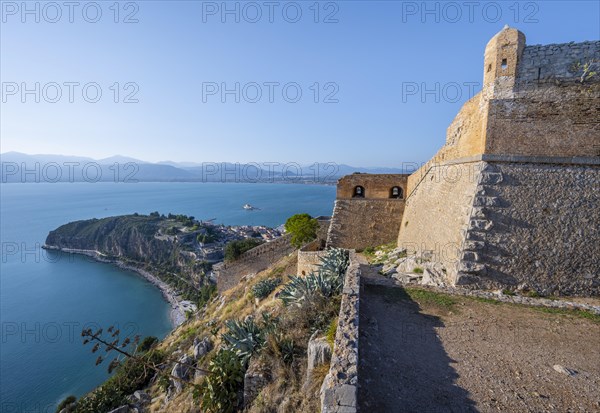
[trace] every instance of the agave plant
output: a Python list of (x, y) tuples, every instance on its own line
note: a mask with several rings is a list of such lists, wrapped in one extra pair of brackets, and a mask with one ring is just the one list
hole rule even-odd
[(314, 291), (312, 278), (313, 274), (312, 273), (304, 277), (290, 276), (290, 280), (281, 291), (279, 297), (285, 305), (293, 305), (300, 306), (312, 295)]
[(311, 273), (304, 277), (290, 276), (290, 282), (284, 286), (279, 296), (285, 305), (291, 305), (302, 306), (305, 302), (310, 301), (318, 294), (325, 297), (329, 297), (341, 291), (341, 285), (337, 279), (331, 277), (327, 277), (320, 273)]
[(274, 289), (281, 283), (281, 278), (271, 278), (263, 280), (256, 283), (252, 288), (252, 292), (255, 297), (259, 299), (263, 299), (269, 296)]
[(349, 263), (349, 255), (347, 251), (343, 249), (330, 249), (327, 253), (321, 260), (318, 272), (309, 274), (305, 277), (290, 276), (290, 281), (284, 287), (280, 293), (280, 297), (285, 305), (291, 305), (302, 306), (305, 302), (310, 301), (317, 293), (324, 297), (329, 297), (338, 294), (342, 291), (344, 280), (344, 276)]
[(347, 268), (349, 264), (349, 256), (348, 251), (340, 248), (333, 248), (328, 250), (326, 255), (323, 256), (319, 265), (319, 273), (323, 275), (324, 277), (339, 278), (343, 279)]
[(344, 278), (342, 277), (327, 276), (320, 272), (315, 275), (315, 283), (320, 293), (323, 297), (330, 297), (337, 294), (341, 293), (343, 288)]
[(232, 320), (228, 320), (225, 324), (228, 329), (227, 333), (223, 333), (222, 337), (227, 343), (227, 348), (236, 353), (242, 362), (242, 363), (246, 364), (252, 355), (262, 348), (265, 343), (264, 333), (260, 326), (254, 322), (253, 318), (248, 318), (244, 321)]
[(274, 316), (269, 313), (265, 312), (261, 313), (262, 321), (262, 330), (263, 338), (270, 334), (276, 331), (280, 321), (279, 317)]
[(280, 353), (281, 358), (283, 362), (289, 365), (293, 362), (297, 352), (296, 346), (294, 340), (281, 335), (276, 338), (276, 343)]

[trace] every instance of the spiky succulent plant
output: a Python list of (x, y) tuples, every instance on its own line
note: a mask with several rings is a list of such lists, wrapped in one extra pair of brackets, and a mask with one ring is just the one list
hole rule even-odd
[(347, 268), (349, 264), (349, 254), (347, 250), (339, 248), (332, 248), (322, 257), (319, 266), (319, 273), (328, 278), (339, 278), (343, 279)]
[(279, 296), (286, 305), (292, 305), (301, 306), (306, 302), (311, 300), (318, 294), (324, 297), (330, 297), (342, 292), (345, 272), (349, 264), (349, 256), (348, 251), (341, 249), (330, 249), (322, 259), (317, 273), (311, 273), (304, 277), (290, 276), (290, 280), (281, 291)]
[(265, 340), (262, 328), (250, 317), (243, 321), (235, 320), (229, 320), (225, 322), (228, 331), (221, 336), (227, 344), (226, 347), (237, 354), (241, 361), (245, 364), (253, 354), (263, 347)]
[(262, 280), (256, 283), (252, 288), (252, 292), (255, 297), (259, 299), (263, 299), (269, 296), (274, 289), (281, 283), (281, 278), (267, 278), (269, 279)]

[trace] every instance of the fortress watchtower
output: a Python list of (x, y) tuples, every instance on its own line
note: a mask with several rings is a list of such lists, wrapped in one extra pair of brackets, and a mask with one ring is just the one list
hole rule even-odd
[(541, 45), (526, 45), (523, 33), (507, 26), (490, 39), (485, 48), (483, 90), (465, 103), (447, 130), (446, 143), (431, 160), (408, 178), (406, 200), (397, 245), (431, 258), (431, 269), (444, 283), (469, 285), (481, 288), (531, 288), (543, 294), (558, 292), (562, 294), (598, 294), (600, 287), (599, 265), (600, 243), (597, 228), (600, 217), (600, 206), (596, 193), (600, 183), (600, 76), (597, 71), (600, 60), (600, 40)]
[(485, 50), (484, 59), (484, 65), (483, 88), (485, 96), (489, 99), (498, 98), (508, 98), (512, 97), (516, 82), (517, 72), (517, 67), (520, 61), (525, 45), (525, 35), (516, 29), (505, 26), (502, 30), (493, 37), (488, 43)]
[(334, 217), (330, 226), (327, 241), (327, 246), (350, 248), (359, 250), (380, 244), (393, 242), (397, 239), (404, 207), (408, 174), (368, 174), (356, 173), (343, 177), (338, 181), (336, 200), (334, 208)]

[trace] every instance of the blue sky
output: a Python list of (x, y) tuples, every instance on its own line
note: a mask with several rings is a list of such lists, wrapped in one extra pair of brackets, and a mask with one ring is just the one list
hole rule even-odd
[[(484, 46), (506, 23), (523, 31), (529, 45), (600, 39), (600, 7), (598, 1), (452, 2), (349, 1), (327, 2), (280, 2), (269, 11), (269, 2), (226, 2), (228, 8), (240, 12), (222, 15), (223, 2), (178, 1), (120, 2), (117, 17), (113, 1), (98, 2), (102, 15), (96, 18), (97, 9), (88, 2), (77, 3), (70, 23), (69, 8), (62, 3), (28, 2), (29, 9), (39, 8), (39, 24), (35, 13), (23, 15), (22, 2), (3, 2), (0, 34), (2, 95), (1, 112), (1, 151), (72, 154), (99, 158), (120, 154), (146, 160), (260, 162), (268, 161), (333, 162), (362, 166), (397, 166), (404, 162), (425, 162), (444, 142), (446, 129), (462, 104), (481, 87)], [(239, 83), (239, 104), (234, 93), (221, 96), (222, 86), (234, 90)], [(23, 86), (34, 90), (39, 82), (39, 104), (34, 93), (22, 95)], [(75, 82), (73, 102), (69, 102), (69, 82)], [(138, 103), (123, 102), (134, 91)], [(402, 92), (415, 86), (419, 89), (414, 96)], [(93, 104), (95, 94), (100, 89), (103, 95)], [(435, 91), (421, 97), (421, 89)], [(298, 89), (303, 95), (293, 104)], [(127, 16), (138, 22), (124, 23)], [(263, 14), (257, 19), (257, 5)], [(271, 103), (268, 91), (274, 91)]]

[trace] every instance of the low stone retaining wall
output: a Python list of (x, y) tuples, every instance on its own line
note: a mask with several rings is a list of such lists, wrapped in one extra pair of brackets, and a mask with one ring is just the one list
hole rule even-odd
[(319, 239), (310, 243), (298, 250), (297, 273), (298, 276), (303, 276), (308, 274), (312, 272), (317, 272), (322, 258), (326, 253), (326, 250), (320, 250), (321, 243)]
[(354, 251), (350, 251), (350, 264), (346, 273), (332, 358), (329, 371), (321, 388), (321, 413), (356, 413), (357, 407), (358, 367), (359, 321), (360, 270), (360, 265)]

